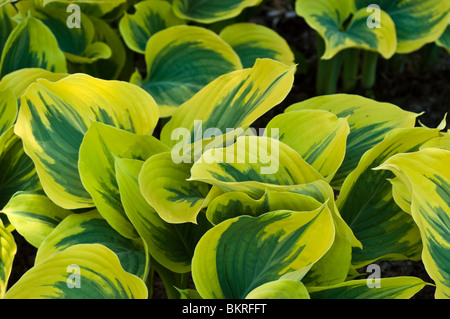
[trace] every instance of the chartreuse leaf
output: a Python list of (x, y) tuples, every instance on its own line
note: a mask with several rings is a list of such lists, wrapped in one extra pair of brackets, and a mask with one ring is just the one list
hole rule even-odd
[(446, 133), (441, 132), (439, 136), (428, 141), (421, 145), (420, 150), (424, 149), (425, 148), (438, 148), (448, 150), (450, 151), (450, 131), (444, 132)]
[(301, 155), (303, 159), (307, 162), (326, 178), (330, 182), (345, 158), (347, 137), (351, 131), (345, 118), (339, 118), (334, 114), (328, 111), (320, 110), (300, 110), (298, 111), (293, 111), (275, 116), (266, 126), (266, 132), (275, 128), (279, 130), (279, 140), (288, 145)]
[(94, 39), (95, 27), (90, 18), (80, 10), (80, 23), (82, 23), (82, 27), (78, 28), (69, 28), (67, 25), (67, 8), (64, 7), (60, 8), (55, 8), (51, 9), (47, 8), (38, 8), (33, 11), (32, 15), (44, 23), (51, 31), (57, 40), (59, 48), (64, 52), (67, 59), (72, 62), (81, 63), (91, 63), (99, 59), (108, 59), (111, 55), (111, 50), (105, 43), (99, 42), (93, 42)]
[(10, 17), (13, 13), (11, 12), (15, 10), (10, 5), (6, 5), (9, 3), (7, 2), (1, 2), (5, 0), (0, 0), (0, 55), (1, 53), (9, 35), (15, 26), (17, 24)]
[(43, 78), (53, 82), (57, 81), (69, 75), (65, 73), (56, 73), (40, 68), (24, 68), (19, 70), (11, 72), (3, 77), (0, 82), (0, 90), (5, 90), (10, 89), (13, 93), (15, 97), (20, 102), (20, 97), (24, 94), (29, 85), (36, 81), (38, 79)]
[(226, 27), (218, 34), (228, 43), (229, 43), (239, 56), (242, 62), (244, 68), (251, 68), (254, 64), (257, 58), (268, 58), (280, 61), (288, 65), (294, 64), (295, 57), (289, 45), (284, 38), (280, 36), (277, 32), (272, 29), (265, 26), (251, 23), (236, 23)]
[(105, 246), (98, 244), (81, 244), (72, 246), (34, 266), (19, 279), (6, 293), (5, 299), (147, 299), (148, 291), (144, 282), (136, 276), (124, 271), (116, 254)]
[(59, 49), (57, 41), (51, 31), (39, 20), (33, 17), (27, 17), (11, 32), (4, 46), (0, 62), (0, 78), (9, 73), (22, 68), (36, 67), (45, 69), (54, 72), (67, 72), (66, 61), (63, 52)]
[(311, 299), (409, 299), (422, 289), (427, 284), (422, 280), (415, 277), (406, 277), (380, 278), (379, 281), (379, 287), (369, 287), (366, 279), (354, 280), (348, 281), (331, 286), (317, 287), (308, 287), (308, 291), (310, 295)]
[(212, 224), (217, 225), (224, 220), (245, 215), (256, 217), (268, 212), (279, 210), (308, 211), (316, 209), (322, 204), (313, 197), (293, 192), (279, 192), (271, 190), (267, 190), (265, 194), (260, 199), (255, 199), (243, 192), (227, 192), (213, 199), (207, 207), (206, 215), (208, 219)]
[(93, 244), (97, 243), (105, 246), (112, 250), (118, 257), (124, 270), (141, 278), (145, 278), (147, 269), (147, 261), (146, 252), (143, 244), (140, 239), (129, 239), (118, 234), (96, 210), (78, 214), (72, 214), (59, 223), (45, 239), (42, 243), (37, 252), (35, 261), (35, 265), (40, 263), (63, 251), (72, 246), (83, 244)]
[(79, 151), (79, 158), (78, 167), (81, 181), (91, 196), (95, 205), (99, 212), (117, 232), (124, 236), (129, 238), (138, 237), (133, 225), (129, 221), (121, 204), (121, 200), (115, 174), (115, 157), (129, 158), (145, 160), (155, 154), (170, 151), (168, 147), (151, 135), (139, 135), (104, 124), (96, 122), (93, 122), (84, 136)]
[(242, 216), (227, 220), (210, 229), (200, 240), (195, 250), (192, 265), (192, 276), (197, 290), (204, 299), (213, 298), (238, 299), (245, 298), (252, 290), (264, 284), (298, 272), (302, 272), (309, 268), (324, 255), (333, 243), (334, 235), (334, 227), (330, 211), (326, 205), (322, 205), (319, 209), (307, 212), (280, 211), (270, 212), (257, 217)]
[(275, 139), (269, 137), (247, 136), (242, 136), (237, 138), (236, 143), (224, 148), (210, 149), (203, 153), (201, 157), (192, 167), (190, 180), (205, 182), (219, 187), (226, 191), (234, 189), (227, 186), (242, 182), (257, 182), (281, 185), (288, 185), (303, 184), (319, 180), (324, 180), (322, 176), (300, 156), (300, 155), (287, 145)]
[(189, 222), (196, 223), (196, 218), (202, 207), (210, 188), (208, 184), (192, 181), (188, 181), (192, 164), (188, 163), (178, 163), (174, 162), (171, 152), (167, 152), (152, 156), (145, 162), (139, 176), (139, 182), (141, 193), (146, 200), (157, 212), (162, 219), (169, 223), (182, 223)]
[(4, 226), (0, 218), (0, 298), (2, 298), (6, 291), (9, 278), (12, 268), (14, 258), (17, 251), (17, 247), (13, 236)]
[(91, 63), (77, 64), (76, 68), (84, 72), (93, 76), (105, 79), (118, 79), (121, 73), (124, 68), (127, 57), (127, 53), (123, 41), (120, 36), (118, 31), (110, 26), (107, 22), (101, 19), (91, 16), (90, 18), (95, 26), (94, 43), (104, 43), (111, 49), (111, 57), (107, 59), (98, 59), (94, 62)]
[(16, 98), (11, 89), (7, 89), (3, 90), (0, 89), (0, 136), (6, 132), (14, 123), (18, 112), (18, 107)]
[(232, 18), (240, 14), (243, 9), (260, 4), (262, 0), (231, 0), (226, 2), (219, 0), (201, 1), (203, 0), (173, 0), (173, 9), (176, 15), (182, 18), (202, 23), (211, 23)]
[(69, 4), (76, 4), (80, 6), (80, 11), (93, 16), (98, 17), (102, 17), (116, 9), (126, 4), (126, 0), (72, 0), (41, 0), (44, 7), (49, 8), (67, 8)]
[(334, 188), (340, 188), (345, 178), (355, 169), (363, 154), (381, 141), (388, 132), (395, 128), (406, 127), (414, 127), (416, 118), (419, 114), (406, 111), (392, 104), (378, 102), (374, 100), (355, 95), (347, 94), (336, 94), (316, 97), (292, 105), (287, 108), (286, 112), (311, 109), (316, 109), (325, 110), (334, 113), (339, 118), (346, 118), (350, 127), (350, 131), (347, 140), (345, 156), (343, 161), (331, 183)]
[(411, 203), (411, 213), (420, 230), (423, 246), (422, 257), (426, 270), (436, 284), (435, 298), (450, 298), (450, 178), (450, 172), (449, 168), (450, 158), (450, 151), (436, 148), (426, 148), (417, 152), (406, 154), (398, 154), (390, 158), (377, 168), (391, 170), (403, 184), (410, 193)]
[(56, 205), (41, 191), (21, 191), (14, 194), (1, 212), (7, 215), (9, 221), (20, 234), (32, 245), (38, 249), (42, 242), (51, 232), (65, 217), (69, 216), (72, 212), (64, 209)]
[(190, 99), (181, 105), (169, 121), (163, 128), (161, 134), (161, 141), (172, 147), (178, 142), (173, 136), (180, 130), (187, 130), (191, 139), (178, 143), (185, 144), (190, 144), (203, 138), (205, 131), (212, 128), (225, 134), (230, 129), (246, 128), (273, 107), (283, 101), (291, 89), (294, 78), (295, 67), (286, 65), (280, 62), (269, 59), (257, 59), (254, 66), (250, 69), (245, 69), (220, 76), (201, 90)]
[(24, 151), (23, 145), (21, 140), (18, 136), (14, 134), (14, 126), (12, 126), (4, 134), (0, 136), (0, 208), (3, 208), (14, 194), (19, 191), (26, 191), (41, 190), (42, 188), (32, 160), (27, 155)]
[(147, 245), (149, 253), (157, 262), (166, 268), (176, 273), (185, 273), (189, 271), (195, 246), (200, 238), (210, 226), (204, 217), (200, 216), (197, 220), (198, 224), (187, 223), (177, 224), (166, 223), (151, 206), (147, 202), (140, 192), (138, 181), (139, 174), (143, 165), (143, 161), (128, 159), (116, 158), (116, 174), (123, 206), (128, 217), (140, 235)]
[(387, 179), (394, 177), (390, 171), (375, 171), (374, 168), (380, 165), (393, 155), (397, 154), (417, 151), (421, 144), (439, 135), (438, 129), (418, 128), (404, 128), (396, 129), (388, 133), (382, 141), (364, 154), (355, 170), (346, 179), (336, 202), (342, 217), (352, 229), (355, 235), (362, 243), (363, 249), (354, 248), (352, 264), (360, 266), (365, 265), (380, 258), (399, 259), (420, 259), (421, 245), (419, 229), (410, 215), (403, 212), (393, 198), (391, 185)]
[(272, 281), (264, 284), (256, 288), (249, 293), (245, 298), (248, 299), (310, 299), (309, 294), (306, 288), (301, 281), (284, 280), (280, 279), (278, 280)]
[(449, 19), (449, 23), (447, 27), (444, 32), (436, 42), (436, 44), (444, 48), (450, 55), (450, 16)]
[(93, 206), (93, 201), (81, 182), (78, 169), (79, 149), (85, 133), (94, 120), (103, 123), (138, 134), (144, 134), (152, 132), (158, 120), (158, 109), (153, 99), (143, 90), (131, 84), (125, 82), (100, 80), (84, 74), (74, 74), (54, 83), (41, 79), (31, 85), (21, 99), (21, 105), (15, 131), (22, 139), (26, 153), (30, 156), (34, 163), (42, 185), (49, 198), (58, 205), (67, 209), (73, 209)]
[(385, 11), (380, 10), (380, 28), (371, 28), (367, 25), (367, 21), (372, 13), (364, 7), (359, 10), (355, 10), (353, 0), (320, 0), (312, 2), (307, 0), (296, 0), (296, 10), (297, 14), (304, 18), (307, 24), (317, 32), (325, 40), (325, 51), (321, 59), (329, 59), (336, 55), (339, 51), (349, 48), (359, 48), (367, 50), (379, 52), (384, 58), (389, 59), (395, 52), (397, 43), (395, 26), (390, 16)]
[(130, 81), (142, 87), (153, 96), (160, 107), (162, 117), (171, 116), (176, 109), (206, 85), (221, 75), (243, 68), (239, 57), (228, 44), (212, 31), (200, 27), (182, 25), (171, 27), (154, 34), (147, 43), (145, 51), (145, 59), (147, 67), (147, 75), (145, 79), (141, 79), (139, 74), (135, 73)]
[[(450, 3), (445, 0), (393, 0), (382, 0), (377, 2), (381, 9), (386, 12), (391, 17), (394, 22), (397, 35), (397, 53), (409, 53), (417, 50), (425, 44), (436, 40), (442, 35), (448, 24), (448, 20), (450, 16)], [(369, 5), (374, 2), (370, 0), (356, 0), (355, 4), (357, 8), (365, 9)], [(381, 19), (381, 26), (385, 22)]]
[(171, 4), (165, 1), (155, 0), (147, 1), (149, 0), (138, 3), (134, 5), (135, 10), (135, 14), (129, 14), (125, 12), (119, 23), (119, 30), (127, 46), (132, 50), (139, 53), (144, 53), (148, 41), (153, 34), (172, 26), (183, 24), (185, 23), (183, 19), (178, 18), (173, 12)]

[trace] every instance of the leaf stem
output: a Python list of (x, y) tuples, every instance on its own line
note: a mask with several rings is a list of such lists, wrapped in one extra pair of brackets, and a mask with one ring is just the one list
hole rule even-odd
[(372, 88), (375, 83), (376, 76), (376, 72), (378, 61), (379, 56), (377, 52), (370, 51), (366, 50), (363, 54), (362, 73), (362, 84), (364, 88), (368, 89)]

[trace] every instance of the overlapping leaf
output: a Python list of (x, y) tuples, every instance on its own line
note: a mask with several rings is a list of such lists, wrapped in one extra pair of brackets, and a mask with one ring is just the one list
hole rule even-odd
[(334, 227), (330, 212), (325, 204), (318, 209), (308, 212), (279, 211), (267, 213), (258, 217), (243, 216), (227, 220), (214, 227), (203, 236), (196, 247), (192, 264), (192, 274), (197, 290), (203, 298), (244, 298), (254, 289), (264, 284), (281, 278), (285, 275), (294, 276), (300, 276), (325, 254), (333, 242), (334, 236)]
[[(450, 298), (450, 243), (449, 239), (450, 229), (450, 172), (448, 164), (450, 163), (450, 151), (436, 148), (426, 148), (417, 152), (406, 154), (398, 154), (388, 159), (378, 169), (391, 170), (409, 193), (411, 213), (420, 230), (423, 244), (422, 259), (429, 275), (436, 283), (435, 298)], [(394, 192), (399, 191), (395, 187)]]
[(4, 297), (6, 299), (147, 299), (148, 291), (144, 282), (136, 276), (124, 271), (120, 264), (119, 258), (111, 250), (100, 244), (78, 244), (70, 247), (50, 258), (36, 265), (20, 278), (8, 291)]
[(107, 81), (94, 78), (84, 74), (74, 74), (54, 83), (42, 79), (31, 85), (21, 99), (21, 107), (15, 129), (16, 134), (20, 136), (23, 142), (25, 150), (34, 163), (42, 185), (49, 198), (61, 207), (68, 209), (81, 208), (94, 206), (90, 195), (84, 188), (80, 179), (78, 168), (79, 150), (82, 140), (92, 121), (96, 121), (138, 134), (152, 133), (158, 119), (158, 109), (153, 99), (143, 90), (131, 84), (118, 81)]
[(239, 57), (230, 46), (215, 33), (204, 28), (193, 26), (180, 25), (165, 29), (153, 35), (147, 43), (145, 51), (145, 60), (147, 67), (147, 76), (143, 80), (138, 73), (134, 73), (130, 81), (142, 87), (153, 96), (160, 107), (161, 116), (171, 116), (176, 109), (206, 85), (221, 75), (240, 69), (242, 65)]
[(0, 298), (2, 298), (5, 294), (9, 278), (12, 268), (14, 258), (17, 251), (17, 247), (13, 236), (4, 226), (0, 218)]

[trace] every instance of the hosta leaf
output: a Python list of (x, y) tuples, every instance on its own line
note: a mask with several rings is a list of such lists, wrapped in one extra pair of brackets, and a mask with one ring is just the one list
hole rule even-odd
[(238, 137), (236, 143), (224, 148), (211, 149), (203, 153), (201, 157), (192, 167), (190, 180), (206, 182), (219, 187), (226, 191), (231, 190), (228, 185), (232, 185), (241, 182), (258, 182), (279, 185), (288, 185), (303, 184), (319, 180), (323, 180), (323, 178), (314, 168), (304, 161), (302, 157), (291, 148), (285, 144), (275, 139), (268, 137), (245, 136)]
[(449, 19), (449, 23), (447, 27), (444, 32), (436, 42), (436, 44), (444, 48), (450, 55), (450, 17)]
[(50, 199), (63, 208), (70, 209), (89, 207), (93, 207), (93, 201), (81, 182), (78, 169), (78, 153), (84, 135), (93, 120), (138, 134), (144, 134), (152, 132), (158, 120), (158, 109), (153, 99), (143, 90), (129, 83), (118, 81), (109, 81), (97, 79), (84, 74), (74, 74), (54, 83), (42, 79), (31, 85), (21, 99), (21, 106), (15, 130), (17, 135), (23, 140), (24, 148), (35, 164), (42, 186)]
[[(258, 59), (252, 69), (244, 69), (221, 76), (209, 84), (181, 106), (163, 128), (161, 134), (161, 140), (171, 147), (178, 143), (171, 136), (178, 130), (187, 130), (195, 141), (201, 140), (206, 130), (212, 128), (219, 130), (224, 134), (230, 129), (246, 128), (266, 112), (281, 102), (287, 95), (292, 87), (294, 77), (295, 67), (286, 65), (280, 62), (268, 59)], [(202, 127), (195, 127), (194, 119)], [(189, 144), (194, 141), (186, 142)]]
[(182, 19), (178, 18), (173, 12), (171, 4), (165, 1), (155, 0), (143, 1), (134, 5), (135, 10), (136, 10), (134, 14), (125, 13), (119, 23), (119, 30), (125, 42), (130, 49), (141, 54), (145, 52), (146, 45), (151, 36), (156, 33), (169, 27), (186, 23)]
[(61, 8), (54, 9), (44, 8), (38, 8), (33, 11), (32, 15), (44, 23), (51, 31), (57, 40), (59, 48), (64, 52), (67, 59), (72, 62), (83, 63), (91, 63), (99, 59), (108, 59), (111, 55), (111, 50), (106, 44), (98, 42), (93, 42), (94, 39), (95, 27), (89, 16), (80, 11), (80, 23), (82, 23), (82, 27), (78, 28), (71, 28), (67, 27), (67, 8)]
[(120, 264), (119, 259), (111, 250), (100, 244), (79, 244), (68, 248), (49, 259), (37, 264), (25, 274), (10, 288), (5, 296), (6, 299), (146, 299), (148, 295), (147, 287), (141, 279), (123, 270)]
[[(306, 23), (318, 33), (325, 40), (325, 51), (321, 59), (330, 59), (340, 51), (349, 48), (359, 48), (378, 52), (386, 59), (390, 58), (395, 52), (397, 43), (395, 26), (390, 16), (384, 11), (380, 9), (380, 28), (369, 28), (367, 24), (367, 20), (372, 13), (367, 11), (365, 7), (354, 12), (353, 1), (349, 0), (320, 0), (312, 2), (307, 0), (296, 0), (296, 12), (305, 19)], [(351, 19), (347, 26), (346, 24), (351, 15)]]
[(193, 181), (188, 181), (192, 164), (186, 163), (175, 163), (170, 152), (160, 154), (154, 155), (146, 161), (139, 176), (139, 182), (141, 193), (146, 200), (158, 213), (163, 220), (169, 223), (182, 223), (189, 222), (196, 223), (197, 215), (203, 207), (203, 203), (209, 191), (210, 185)]
[(286, 112), (311, 109), (317, 109), (329, 111), (335, 114), (340, 118), (346, 117), (350, 127), (350, 132), (348, 136), (344, 160), (337, 172), (331, 184), (334, 188), (340, 188), (345, 178), (355, 169), (363, 154), (381, 141), (388, 132), (395, 128), (406, 127), (414, 127), (416, 118), (419, 114), (405, 111), (395, 105), (387, 103), (383, 103), (356, 95), (344, 94), (329, 95), (316, 97), (292, 105), (287, 108)]
[(12, 269), (13, 263), (17, 248), (13, 235), (6, 229), (0, 218), (0, 298), (2, 298), (6, 291), (9, 278)]
[(135, 227), (138, 232), (146, 243), (150, 254), (160, 264), (170, 270), (177, 273), (184, 273), (190, 271), (190, 267), (194, 249), (199, 239), (209, 227), (209, 224), (204, 217), (199, 216), (197, 225), (192, 223), (174, 224), (165, 222), (151, 206), (147, 202), (141, 194), (139, 189), (138, 178), (140, 172), (143, 165), (142, 161), (137, 160), (116, 158), (116, 168), (117, 180), (124, 209), (128, 217)]
[(119, 7), (123, 6), (126, 2), (126, 0), (72, 0), (42, 0), (43, 6), (47, 8), (67, 8), (68, 5), (72, 4), (76, 4), (80, 6), (80, 11), (93, 16), (98, 17), (102, 17), (111, 12)]
[(448, 150), (450, 151), (450, 131), (448, 131), (444, 133), (441, 132), (439, 136), (428, 141), (421, 145), (420, 149), (429, 148), (438, 148)]
[(355, 235), (362, 243), (363, 249), (354, 248), (352, 263), (362, 266), (380, 258), (401, 259), (409, 258), (420, 259), (421, 244), (419, 230), (410, 215), (403, 212), (393, 199), (391, 183), (386, 179), (394, 177), (389, 171), (378, 171), (372, 170), (395, 154), (417, 151), (422, 143), (439, 135), (438, 129), (416, 128), (404, 128), (396, 129), (387, 134), (383, 141), (365, 153), (357, 167), (347, 178), (344, 183), (336, 203), (343, 218), (352, 229)]
[(0, 136), (0, 209), (4, 207), (12, 196), (19, 191), (24, 191), (41, 190), (42, 188), (32, 160), (27, 155), (24, 151), (22, 141), (18, 136), (14, 134), (14, 125), (6, 132)]
[(240, 14), (243, 9), (260, 4), (262, 0), (231, 0), (226, 2), (219, 0), (201, 1), (203, 0), (173, 0), (173, 9), (176, 15), (182, 18), (202, 23), (210, 23), (235, 17)]
[(272, 29), (265, 26), (251, 23), (236, 23), (226, 27), (220, 32), (220, 36), (228, 43), (229, 43), (239, 56), (242, 62), (244, 68), (251, 68), (254, 64), (257, 58), (268, 58), (280, 61), (288, 65), (294, 64), (295, 57), (289, 45), (284, 38), (280, 36), (277, 32)]
[(272, 281), (264, 284), (256, 288), (249, 293), (245, 298), (248, 299), (310, 299), (309, 294), (306, 288), (302, 282), (289, 280), (281, 280)]
[(42, 243), (37, 252), (35, 262), (36, 265), (50, 258), (54, 255), (69, 248), (69, 247), (81, 244), (100, 244), (109, 248), (117, 255), (124, 270), (137, 276), (144, 278), (147, 267), (146, 268), (147, 261), (146, 252), (142, 241), (133, 239), (126, 238), (117, 233), (97, 211), (95, 210), (89, 212), (77, 214), (72, 214), (64, 219), (60, 224), (58, 224)]
[(193, 26), (180, 25), (171, 27), (154, 34), (147, 43), (145, 51), (145, 59), (147, 67), (147, 75), (145, 79), (140, 79), (140, 75), (134, 74), (130, 81), (141, 86), (154, 97), (160, 108), (161, 116), (170, 116), (180, 106), (206, 85), (221, 75), (243, 68), (239, 57), (230, 46), (215, 33), (204, 28)]
[(93, 17), (90, 18), (95, 26), (94, 45), (100, 43), (108, 47), (111, 52), (111, 57), (107, 59), (98, 59), (92, 63), (78, 64), (77, 63), (76, 68), (90, 75), (104, 79), (112, 79), (110, 80), (118, 79), (124, 67), (127, 58), (127, 54), (124, 43), (120, 37), (118, 30), (113, 28), (105, 21), (101, 19)]
[(93, 122), (87, 131), (80, 146), (78, 167), (82, 184), (91, 196), (98, 211), (108, 222), (115, 230), (124, 236), (129, 238), (138, 237), (134, 228), (128, 219), (121, 204), (121, 200), (115, 174), (115, 157), (130, 158), (144, 160), (155, 154), (171, 150), (154, 137), (149, 135), (139, 135), (101, 123)]
[(334, 114), (330, 112), (322, 110), (301, 110), (297, 111), (293, 111), (275, 116), (266, 126), (266, 130), (279, 129), (279, 140), (288, 145), (301, 155), (303, 159), (307, 162), (329, 181), (331, 180), (343, 161), (345, 154), (347, 137), (350, 131), (346, 118), (339, 118)]
[[(382, 0), (376, 2), (383, 11), (387, 12), (394, 22), (398, 41), (396, 53), (409, 53), (417, 50), (425, 44), (436, 40), (441, 36), (448, 24), (448, 20), (450, 16), (450, 3), (445, 0)], [(370, 4), (374, 2), (370, 0), (356, 0), (355, 3), (358, 8), (365, 8)], [(383, 19), (380, 24), (384, 24)]]
[(9, 13), (11, 8), (7, 8), (10, 6), (4, 5), (8, 3), (8, 2), (1, 3), (5, 0), (0, 0), (0, 55), (1, 53), (9, 35), (13, 29), (15, 25), (15, 23), (10, 17)]
[(332, 244), (334, 237), (334, 227), (330, 212), (325, 204), (318, 209), (308, 212), (277, 211), (264, 214), (258, 217), (243, 216), (227, 220), (209, 230), (200, 240), (195, 250), (192, 265), (192, 276), (197, 289), (201, 296), (206, 299), (213, 298), (239, 299), (244, 298), (254, 289), (268, 282), (279, 279), (284, 275), (299, 271), (309, 267), (322, 257)]
[(310, 295), (311, 299), (409, 299), (422, 289), (427, 284), (422, 280), (415, 277), (404, 277), (382, 278), (378, 279), (380, 287), (369, 288), (366, 279), (354, 280), (341, 283), (336, 285), (324, 287), (308, 287), (308, 291)]
[(0, 82), (0, 90), (10, 89), (13, 93), (16, 98), (20, 101), (20, 98), (26, 90), (30, 84), (41, 78), (43, 78), (53, 82), (57, 81), (67, 76), (67, 73), (56, 73), (39, 68), (24, 68), (19, 70), (11, 72), (3, 77)]
[(18, 111), (18, 107), (16, 98), (11, 89), (7, 89), (3, 90), (0, 89), (0, 136), (2, 136), (15, 122)]
[(57, 41), (51, 31), (39, 20), (33, 17), (27, 17), (11, 32), (4, 46), (0, 62), (0, 78), (7, 74), (19, 69), (33, 67), (42, 68), (54, 72), (67, 72), (66, 61), (63, 52), (59, 49)]
[(215, 225), (228, 219), (245, 215), (256, 217), (268, 212), (279, 210), (308, 211), (316, 209), (321, 206), (320, 202), (310, 196), (292, 192), (278, 192), (271, 190), (267, 190), (265, 194), (260, 199), (255, 199), (243, 192), (227, 192), (213, 199), (207, 208), (206, 214), (210, 222)]
[(427, 148), (417, 152), (406, 154), (398, 154), (390, 158), (377, 169), (391, 170), (404, 185), (410, 194), (411, 202), (411, 213), (420, 230), (423, 244), (422, 259), (429, 275), (436, 283), (435, 298), (450, 298), (450, 241), (449, 237), (450, 231), (450, 172), (449, 168), (450, 158), (450, 151), (441, 149)]
[(22, 191), (14, 194), (1, 212), (7, 215), (9, 221), (20, 234), (32, 245), (38, 249), (42, 242), (51, 232), (65, 217), (69, 216), (72, 212), (64, 209), (56, 205), (41, 191)]

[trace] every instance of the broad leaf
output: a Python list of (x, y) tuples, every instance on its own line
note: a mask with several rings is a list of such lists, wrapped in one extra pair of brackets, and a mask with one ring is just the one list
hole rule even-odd
[(11, 89), (7, 89), (3, 90), (0, 89), (0, 136), (2, 136), (15, 122), (18, 111), (18, 107), (16, 98)]
[[(381, 0), (376, 2), (383, 11), (387, 12), (394, 22), (398, 42), (396, 50), (397, 53), (409, 53), (417, 50), (425, 44), (436, 41), (442, 35), (448, 24), (448, 20), (450, 16), (450, 2), (446, 0)], [(363, 9), (374, 2), (371, 0), (355, 0), (356, 7)], [(384, 24), (383, 19), (380, 24)]]
[(206, 85), (221, 75), (243, 68), (239, 57), (230, 46), (215, 33), (207, 29), (201, 27), (181, 25), (168, 28), (153, 35), (147, 43), (145, 51), (145, 60), (147, 67), (147, 76), (142, 80), (139, 74), (135, 73), (130, 81), (142, 87), (153, 96), (160, 107), (161, 117), (171, 116), (179, 106), (185, 102)]
[(308, 212), (279, 211), (267, 213), (258, 217), (243, 216), (227, 220), (214, 227), (203, 236), (197, 245), (192, 263), (192, 276), (197, 289), (201, 296), (206, 299), (213, 298), (239, 299), (244, 298), (254, 289), (261, 285), (281, 278), (285, 275), (304, 271), (309, 268), (326, 253), (334, 240), (334, 228), (330, 212), (325, 204), (321, 208)]
[(379, 278), (379, 287), (370, 288), (366, 279), (354, 280), (341, 283), (336, 285), (324, 287), (308, 287), (308, 291), (312, 299), (409, 299), (422, 289), (427, 284), (422, 280), (415, 277), (395, 277), (391, 278)]
[(395, 25), (390, 16), (384, 11), (380, 9), (380, 27), (370, 28), (367, 24), (367, 20), (370, 19), (371, 12), (366, 9), (367, 6), (356, 11), (354, 9), (354, 4), (352, 0), (318, 0), (313, 2), (306, 0), (296, 0), (296, 12), (305, 19), (306, 23), (318, 33), (322, 37), (325, 42), (325, 51), (321, 59), (329, 59), (336, 55), (339, 51), (350, 48), (359, 48), (378, 52), (386, 59), (390, 58), (395, 52), (397, 44)]
[(275, 129), (279, 129), (279, 140), (292, 148), (308, 163), (326, 178), (327, 181), (331, 181), (344, 159), (346, 149), (347, 137), (350, 132), (350, 128), (345, 118), (339, 118), (334, 114), (330, 112), (321, 110), (299, 110), (278, 115), (271, 119), (266, 128), (267, 131)]
[(256, 288), (249, 293), (246, 297), (246, 299), (310, 299), (309, 294), (306, 288), (303, 283), (298, 281), (284, 280), (278, 280), (266, 283)]
[(226, 2), (219, 0), (201, 1), (203, 0), (173, 0), (173, 9), (176, 15), (182, 18), (202, 23), (210, 23), (235, 17), (240, 14), (243, 9), (260, 4), (262, 0), (230, 0)]
[(80, 146), (78, 167), (81, 181), (91, 196), (98, 211), (108, 222), (112, 227), (122, 235), (129, 238), (138, 237), (134, 228), (128, 219), (121, 204), (121, 200), (115, 174), (115, 157), (145, 160), (155, 154), (171, 150), (154, 137), (150, 135), (139, 135), (101, 123), (93, 122), (87, 131)]
[(345, 178), (355, 169), (363, 154), (372, 148), (382, 140), (387, 133), (395, 128), (408, 127), (414, 127), (418, 114), (405, 111), (393, 104), (378, 102), (374, 100), (355, 95), (347, 94), (336, 94), (316, 97), (292, 105), (287, 108), (286, 112), (311, 109), (316, 109), (330, 111), (340, 118), (346, 118), (350, 128), (350, 132), (348, 136), (344, 160), (331, 183), (334, 188), (340, 188)]
[(153, 99), (143, 90), (129, 83), (117, 81), (107, 81), (94, 78), (84, 74), (74, 74), (54, 83), (42, 79), (31, 85), (21, 99), (21, 105), (15, 131), (22, 139), (25, 150), (35, 164), (37, 172), (43, 187), (50, 199), (63, 208), (70, 209), (94, 206), (90, 195), (84, 188), (80, 179), (78, 168), (79, 150), (82, 140), (92, 121), (97, 121), (103, 123), (138, 134), (146, 134), (152, 132), (158, 120), (158, 109)]
[(4, 296), (7, 288), (9, 277), (11, 273), (14, 258), (17, 251), (17, 247), (13, 236), (4, 226), (0, 218), (0, 299)]
[[(422, 259), (429, 275), (436, 283), (435, 298), (450, 298), (450, 178), (450, 172), (449, 168), (450, 158), (450, 151), (433, 148), (426, 148), (420, 151), (408, 154), (398, 154), (390, 158), (377, 168), (391, 170), (409, 193), (411, 213), (420, 230), (423, 244)], [(398, 191), (395, 187), (394, 193)]]
[(177, 17), (173, 12), (171, 4), (165, 1), (155, 0), (143, 1), (134, 5), (135, 13), (131, 14), (125, 13), (119, 23), (119, 30), (127, 46), (132, 50), (139, 53), (145, 53), (146, 45), (151, 36), (156, 33), (169, 27), (177, 25), (184, 24), (184, 20)]
[(226, 27), (218, 34), (228, 43), (229, 43), (239, 56), (242, 62), (243, 68), (252, 68), (257, 58), (268, 58), (280, 61), (288, 65), (294, 64), (295, 57), (286, 40), (271, 28), (261, 25), (250, 23), (236, 23)]
[(147, 245), (149, 253), (158, 263), (170, 270), (177, 273), (184, 273), (190, 271), (191, 262), (195, 247), (198, 241), (204, 233), (209, 228), (209, 224), (203, 216), (199, 216), (197, 220), (198, 224), (187, 223), (179, 224), (173, 224), (165, 222), (151, 206), (147, 202), (140, 193), (138, 177), (144, 162), (137, 160), (116, 158), (116, 168), (117, 180), (124, 209), (128, 217), (136, 229)]
[(82, 244), (72, 246), (52, 257), (36, 265), (20, 278), (6, 293), (5, 299), (147, 299), (148, 291), (144, 282), (136, 276), (124, 271), (120, 264), (119, 259), (111, 250), (100, 244)]
[(42, 242), (63, 219), (73, 213), (56, 205), (41, 191), (22, 191), (14, 194), (1, 212), (7, 215), (9, 221), (14, 227), (16, 231), (20, 234), (32, 245), (38, 249)]
[(31, 67), (42, 68), (54, 72), (67, 72), (65, 56), (58, 46), (57, 40), (50, 30), (39, 20), (33, 17), (27, 17), (11, 32), (4, 46), (0, 62), (0, 78), (9, 73), (24, 68), (33, 68)]
[(141, 240), (125, 238), (115, 231), (97, 211), (94, 210), (89, 212), (77, 214), (72, 214), (59, 223), (45, 239), (40, 246), (36, 254), (35, 265), (41, 263), (62, 251), (79, 244), (100, 244), (109, 248), (117, 255), (124, 270), (137, 276), (142, 278), (146, 278), (147, 266), (147, 260), (146, 251)]
[(421, 245), (419, 230), (410, 215), (405, 213), (395, 202), (393, 198), (391, 185), (387, 179), (393, 177), (389, 171), (378, 171), (372, 170), (395, 154), (417, 151), (422, 143), (435, 137), (439, 134), (437, 129), (419, 128), (404, 129), (396, 129), (387, 134), (383, 141), (365, 153), (355, 170), (348, 176), (343, 185), (336, 203), (343, 218), (352, 229), (355, 235), (362, 243), (363, 249), (354, 248), (352, 264), (362, 266), (380, 258), (389, 259), (411, 259), (416, 260), (420, 259)]
[[(206, 138), (208, 128), (215, 131), (207, 137), (217, 136), (217, 132), (224, 134), (231, 130), (248, 127), (257, 119), (279, 103), (283, 101), (292, 87), (294, 77), (295, 67), (286, 65), (280, 62), (268, 59), (258, 59), (252, 68), (237, 71), (221, 76), (209, 84), (179, 107), (168, 123), (163, 128), (161, 135), (161, 140), (171, 147), (177, 144), (184, 145)], [(188, 134), (188, 139), (176, 143), (181, 134)]]
[(182, 223), (189, 222), (196, 223), (197, 215), (204, 206), (204, 202), (208, 193), (210, 188), (208, 184), (192, 181), (188, 181), (192, 164), (186, 163), (175, 163), (170, 152), (154, 155), (145, 162), (139, 176), (139, 184), (142, 195), (146, 200), (157, 212), (162, 219), (169, 223)]

